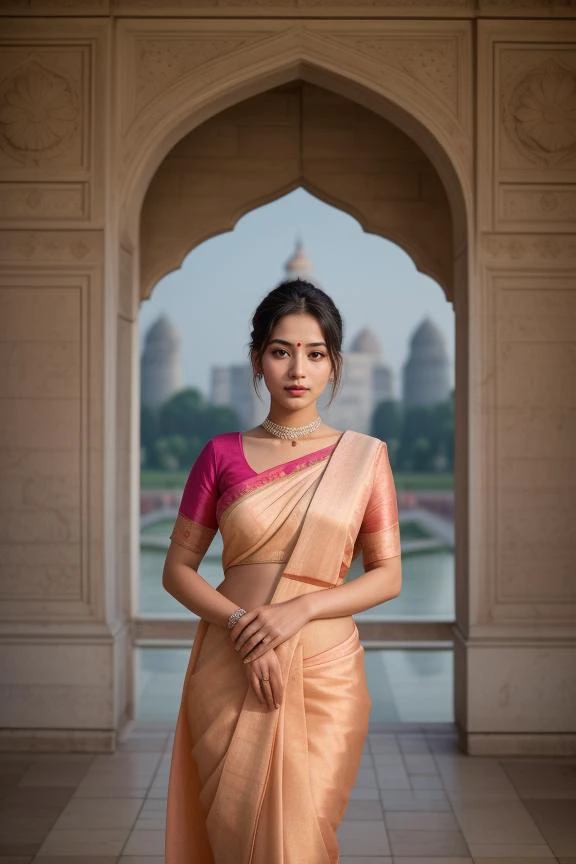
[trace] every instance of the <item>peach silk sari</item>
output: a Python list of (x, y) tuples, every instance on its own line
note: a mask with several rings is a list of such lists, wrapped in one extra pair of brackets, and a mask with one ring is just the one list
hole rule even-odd
[[(356, 629), (347, 640), (305, 659), (299, 632), (276, 649), (283, 673), (284, 695), (280, 708), (271, 712), (256, 699), (226, 630), (200, 620), (185, 679), (172, 756), (167, 807), (166, 864), (335, 864), (339, 860), (336, 833), (355, 779), (368, 726), (370, 700), (366, 684), (362, 649)], [(361, 546), (365, 565), (400, 554), (396, 500), (385, 444), (372, 437), (347, 430), (328, 457), (305, 464), (300, 471), (276, 475), (272, 481), (243, 484), (224, 499), (220, 522), (228, 566), (248, 560), (283, 535), (282, 549), (292, 537), (288, 559), (270, 602), (281, 602), (313, 590), (325, 590), (340, 585), (355, 553)]]

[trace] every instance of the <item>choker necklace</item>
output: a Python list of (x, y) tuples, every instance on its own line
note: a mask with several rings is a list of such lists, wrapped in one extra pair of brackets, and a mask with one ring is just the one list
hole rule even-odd
[(286, 426), (276, 423), (267, 417), (262, 421), (261, 426), (268, 432), (274, 436), (283, 439), (290, 439), (292, 442), (292, 446), (296, 446), (296, 439), (304, 437), (318, 429), (322, 421), (319, 415), (316, 419), (305, 425), (298, 427)]

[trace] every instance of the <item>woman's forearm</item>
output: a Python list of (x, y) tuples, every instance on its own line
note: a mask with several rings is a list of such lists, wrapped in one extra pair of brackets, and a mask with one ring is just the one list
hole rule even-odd
[(316, 591), (298, 598), (305, 604), (309, 620), (347, 616), (363, 611), (398, 596), (401, 589), (401, 560), (399, 556), (387, 560), (381, 566), (366, 572), (359, 577), (333, 589)]
[(185, 564), (172, 562), (169, 567), (165, 567), (163, 577), (163, 587), (185, 607), (210, 623), (225, 627), (229, 617), (239, 606), (227, 598), (211, 586), (197, 571)]

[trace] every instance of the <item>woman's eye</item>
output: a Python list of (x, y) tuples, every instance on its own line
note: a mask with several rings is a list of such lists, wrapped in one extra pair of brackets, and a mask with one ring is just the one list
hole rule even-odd
[(283, 349), (277, 348), (272, 350), (272, 354), (273, 356), (284, 355), (288, 353)]
[(321, 352), (312, 352), (310, 356), (314, 357), (312, 358), (315, 359), (321, 359), (326, 356), (326, 355)]

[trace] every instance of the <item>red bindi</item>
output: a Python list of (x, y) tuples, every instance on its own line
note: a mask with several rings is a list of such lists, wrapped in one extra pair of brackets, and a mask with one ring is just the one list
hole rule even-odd
[(301, 347), (302, 343), (301, 342), (297, 342), (297, 347)]

